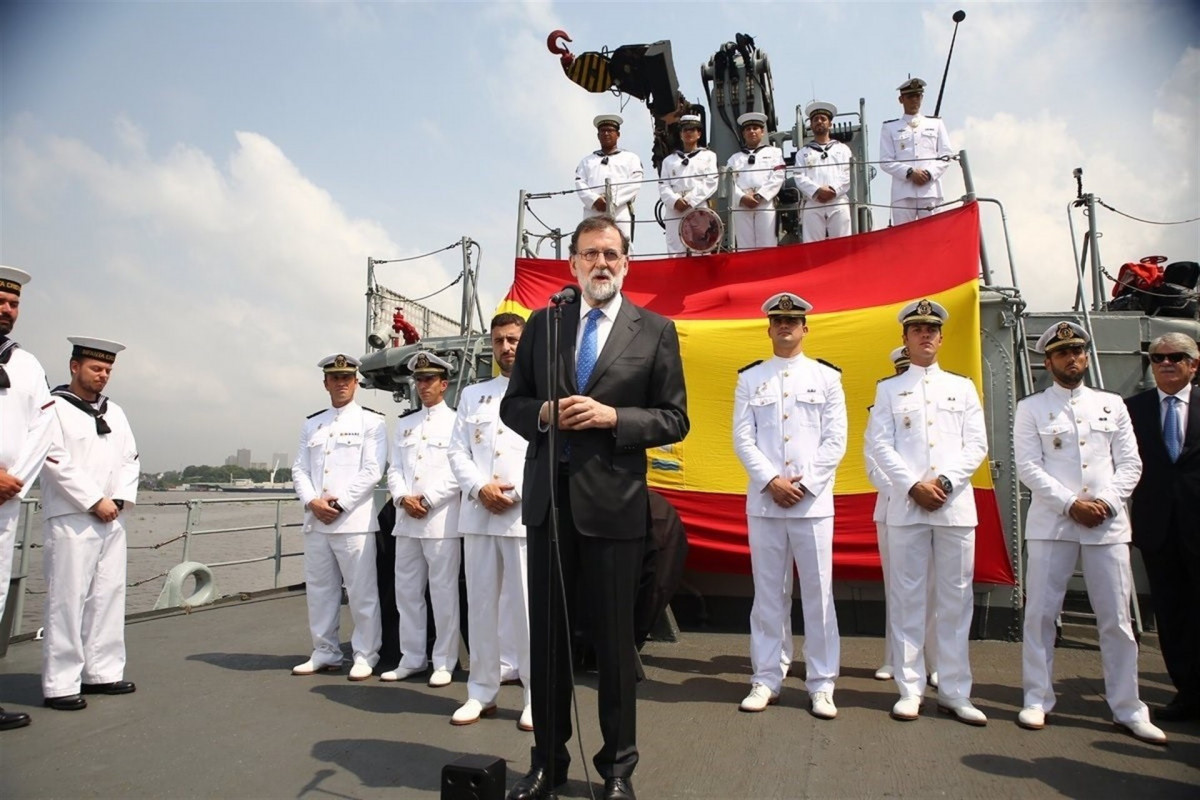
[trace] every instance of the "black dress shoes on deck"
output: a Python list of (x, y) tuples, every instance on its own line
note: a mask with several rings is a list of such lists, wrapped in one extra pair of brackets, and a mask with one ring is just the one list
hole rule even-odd
[(118, 695), (132, 693), (137, 689), (133, 682), (123, 680), (114, 682), (93, 684), (83, 683), (81, 688), (83, 694), (91, 694)]
[(550, 779), (548, 771), (543, 767), (538, 767), (531, 770), (516, 783), (507, 795), (507, 800), (538, 800), (549, 797), (553, 791), (566, 783), (565, 770), (556, 776), (554, 785), (550, 786)]
[(28, 714), (21, 712), (7, 712), (0, 708), (0, 730), (6, 730), (24, 727), (30, 725), (31, 719)]
[(87, 708), (87, 701), (79, 694), (56, 697), (49, 697), (44, 699), (44, 705), (49, 708), (56, 710), (67, 711), (81, 710)]
[(1166, 705), (1154, 709), (1152, 713), (1156, 720), (1172, 722), (1194, 720), (1200, 719), (1200, 702), (1193, 701), (1188, 698), (1182, 698), (1178, 695)]
[(605, 783), (604, 800), (636, 800), (636, 798), (630, 778), (616, 777), (606, 779)]

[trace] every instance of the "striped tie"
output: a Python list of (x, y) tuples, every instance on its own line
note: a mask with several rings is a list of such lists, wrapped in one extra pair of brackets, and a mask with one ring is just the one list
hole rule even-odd
[(1177, 397), (1172, 395), (1165, 398), (1167, 409), (1163, 427), (1164, 439), (1170, 460), (1174, 463), (1178, 460), (1182, 450), (1182, 440), (1176, 405), (1179, 401)]

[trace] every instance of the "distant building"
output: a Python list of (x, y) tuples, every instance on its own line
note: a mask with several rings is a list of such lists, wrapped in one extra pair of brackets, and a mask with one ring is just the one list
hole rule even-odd
[(224, 462), (224, 466), (236, 466), (237, 462), (237, 457), (233, 455), (226, 457)]
[(252, 462), (250, 465), (250, 469), (259, 470), (266, 470), (270, 469), (270, 465), (264, 462)]
[(236, 455), (236, 465), (244, 469), (248, 469), (251, 468), (251, 453), (250, 449), (238, 449)]

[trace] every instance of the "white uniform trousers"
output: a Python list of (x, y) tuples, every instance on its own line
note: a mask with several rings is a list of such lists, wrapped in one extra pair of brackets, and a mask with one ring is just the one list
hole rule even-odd
[(664, 230), (666, 245), (666, 251), (669, 257), (682, 257), (687, 256), (688, 252), (679, 235), (680, 222), (683, 216), (692, 209), (681, 212), (664, 206), (663, 211)]
[(435, 632), (433, 655), (433, 669), (453, 670), (457, 662), (460, 643), (459, 574), (462, 561), (462, 540), (458, 538), (433, 539), (396, 536), (395, 590), (399, 621), (399, 640), (402, 656), (399, 669), (422, 670), (427, 664), (427, 612), (425, 592), (428, 585), (432, 604)]
[(1050, 712), (1054, 708), (1053, 672), (1055, 621), (1061, 610), (1065, 593), (1077, 561), (1081, 557), (1088, 597), (1097, 619), (1106, 697), (1115, 721), (1125, 723), (1151, 721), (1147, 706), (1140, 701), (1138, 689), (1138, 645), (1134, 636), (1130, 610), (1132, 586), (1129, 545), (1125, 543), (1086, 545), (1071, 541), (1028, 540), (1023, 655), (1024, 706), (1040, 706), (1044, 712)]
[[(463, 541), (468, 603), (468, 626), (470, 634), (470, 673), (468, 683), (468, 698), (477, 700), (486, 706), (495, 702), (502, 676), (501, 642), (500, 631), (507, 631), (513, 638), (512, 644), (515, 648), (517, 672), (526, 690), (525, 704), (529, 705), (529, 636), (528, 631), (527, 550), (525, 537), (466, 534)], [(500, 599), (505, 596), (517, 599), (507, 610)], [(517, 614), (517, 620), (507, 620), (502, 617), (506, 611)]]
[(898, 225), (929, 217), (936, 213), (933, 207), (941, 204), (943, 200), (939, 197), (911, 197), (892, 200), (891, 217), (893, 225)]
[(848, 236), (851, 234), (851, 220), (849, 206), (846, 202), (823, 204), (810, 200), (805, 203), (801, 217), (803, 239), (805, 243)]
[[(12, 569), (16, 532), (21, 514), (17, 513), (10, 517), (6, 514), (0, 514), (0, 617), (4, 615)], [(13, 498), (8, 503), (16, 503), (19, 509), (19, 500)], [(5, 505), (6, 511), (9, 506)]]
[[(528, 642), (527, 584), (522, 580), (520, 594), (510, 591), (502, 584), (500, 589), (498, 630), (501, 673), (501, 681), (520, 679), (519, 670), (524, 663), (519, 654), (519, 639), (525, 641), (522, 652), (527, 652)], [(526, 550), (522, 549), (522, 558), (525, 558)]]
[[(903, 662), (895, 649), (891, 627), (886, 621), (886, 601), (888, 589), (888, 570), (887, 525), (882, 522), (876, 522), (878, 548), (880, 555), (883, 576), (885, 599), (885, 632), (884, 665), (896, 665)], [(937, 648), (936, 635), (936, 600), (935, 593), (936, 581), (931, 578), (928, 582), (926, 616), (926, 634), (924, 651), (925, 655), (924, 661), (927, 674), (936, 671), (936, 652)]]
[(43, 560), (46, 586), (42, 681), (44, 697), (52, 698), (80, 693), (81, 683), (108, 683), (123, 680), (126, 660), (124, 631), (126, 564), (126, 534), (121, 518), (106, 524), (88, 512), (52, 517), (46, 524)]
[(304, 570), (310, 629), (313, 642), (312, 661), (319, 665), (340, 665), (343, 659), (339, 638), (341, 590), (344, 581), (354, 629), (351, 638), (354, 660), (374, 667), (378, 661), (381, 644), (381, 620), (378, 590), (375, 533), (330, 534), (306, 531), (305, 536)]
[(733, 213), (735, 244), (738, 251), (777, 246), (778, 242), (776, 230), (776, 207), (770, 203), (763, 203), (757, 209), (736, 208)]
[(895, 678), (901, 697), (923, 696), (927, 678), (924, 651), (926, 633), (929, 580), (935, 582), (937, 668), (939, 677), (938, 695), (945, 700), (967, 699), (970, 695), (972, 679), (968, 650), (969, 631), (973, 615), (973, 581), (975, 538), (975, 527), (951, 526), (907, 525), (888, 527), (889, 580), (886, 588), (888, 623), (892, 633), (896, 657)]
[(771, 518), (750, 516), (747, 521), (755, 593), (750, 616), (751, 640), (752, 682), (765, 684), (773, 693), (781, 688), (781, 657), (788, 653), (782, 640), (791, 606), (789, 597), (784, 596), (785, 577), (795, 563), (798, 569), (805, 629), (803, 650), (806, 672), (805, 682), (808, 692), (832, 692), (840, 661), (840, 642), (832, 592), (832, 554), (833, 518)]

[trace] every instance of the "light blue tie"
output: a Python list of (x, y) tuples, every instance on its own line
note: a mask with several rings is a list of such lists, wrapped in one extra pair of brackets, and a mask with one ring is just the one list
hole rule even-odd
[(1164, 424), (1164, 439), (1169, 457), (1173, 463), (1177, 461), (1182, 449), (1182, 445), (1176, 405), (1179, 401), (1177, 397), (1172, 395), (1166, 398), (1167, 408)]
[(576, 382), (578, 391), (583, 392), (594, 369), (598, 355), (598, 321), (604, 312), (598, 308), (593, 308), (587, 315), (577, 360), (577, 378)]

